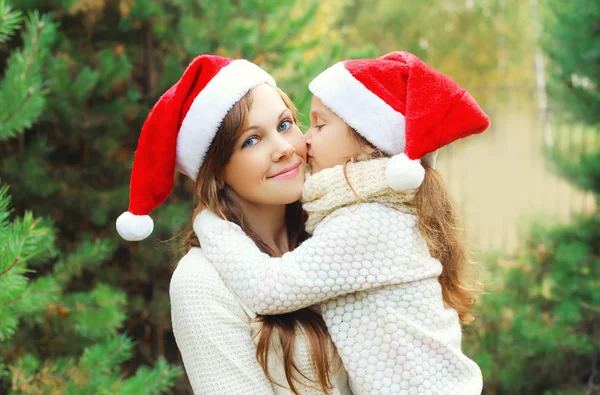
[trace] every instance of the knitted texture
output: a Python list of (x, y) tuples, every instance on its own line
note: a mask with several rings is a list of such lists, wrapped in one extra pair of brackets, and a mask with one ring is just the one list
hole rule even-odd
[(357, 199), (361, 202), (377, 202), (410, 214), (415, 214), (415, 209), (408, 204), (414, 199), (415, 190), (399, 192), (394, 191), (387, 183), (385, 176), (386, 169), (390, 160), (388, 157), (368, 161), (354, 162), (325, 169), (314, 175), (309, 177), (304, 185), (302, 199), (303, 208), (309, 215), (305, 226), (308, 233), (312, 234), (319, 223), (326, 217), (337, 209), (357, 203)]
[[(306, 335), (303, 328), (297, 327), (294, 357), (294, 362), (302, 374), (294, 372), (296, 381), (296, 386), (302, 395), (323, 395), (323, 392), (315, 382), (315, 378), (310, 350), (310, 346), (306, 339)], [(276, 336), (272, 339), (274, 348), (270, 351), (269, 358), (269, 371), (275, 383), (273, 387), (276, 395), (291, 394), (285, 375), (279, 337)], [(349, 388), (348, 381), (348, 376), (340, 358), (332, 343), (329, 350), (322, 350), (322, 352), (330, 352), (330, 361), (332, 369), (335, 373), (331, 376), (334, 387), (329, 394), (332, 395), (352, 395)], [(253, 334), (257, 334), (259, 329), (262, 324), (255, 319), (251, 323)]]
[[(261, 314), (278, 314), (293, 311), (320, 302), (324, 319), (349, 376), (353, 394), (481, 394), (482, 378), (479, 367), (461, 352), (461, 330), (457, 312), (444, 304), (438, 277), (442, 271), (441, 263), (430, 256), (426, 242), (419, 233), (416, 217), (379, 203), (360, 203), (337, 209), (322, 221), (316, 229), (312, 238), (306, 241), (295, 250), (276, 259), (262, 253), (237, 225), (224, 221), (206, 209), (195, 219), (194, 228), (206, 253), (230, 288), (255, 311)], [(329, 191), (337, 195), (339, 183), (331, 179)]]
[[(188, 254), (180, 261), (172, 277), (170, 287), (171, 310), (174, 335), (184, 363), (185, 369), (195, 394), (244, 395), (253, 394), (290, 395), (281, 361), (281, 355), (276, 336), (269, 358), (269, 372), (278, 385), (269, 382), (256, 358), (256, 347), (252, 340), (257, 341), (256, 334), (262, 324), (256, 320), (256, 314), (246, 307), (225, 285), (214, 267), (199, 248), (192, 248)], [(301, 332), (296, 339), (295, 361), (299, 369), (309, 377), (314, 379), (308, 344)], [(331, 394), (338, 395), (349, 394), (347, 373), (341, 366), (333, 378), (336, 386)], [(297, 385), (302, 394), (319, 395), (323, 393), (307, 385)], [(333, 361), (339, 367), (339, 358), (336, 354)]]

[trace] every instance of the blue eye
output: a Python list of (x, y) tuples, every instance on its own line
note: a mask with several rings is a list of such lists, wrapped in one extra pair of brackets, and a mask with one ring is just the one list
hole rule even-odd
[(244, 141), (243, 145), (242, 143), (242, 148), (252, 147), (253, 146), (257, 143), (258, 143), (258, 137), (252, 137)]
[[(281, 132), (288, 130), (292, 125), (292, 122), (288, 120), (284, 120), (286, 121), (281, 122), (278, 127), (278, 131)], [(288, 126), (285, 126), (286, 125)]]

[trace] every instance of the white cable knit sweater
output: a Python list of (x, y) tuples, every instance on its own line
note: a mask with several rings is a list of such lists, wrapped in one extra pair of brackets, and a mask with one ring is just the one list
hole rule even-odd
[[(225, 281), (251, 309), (261, 314), (277, 314), (293, 311), (321, 301), (324, 319), (350, 378), (350, 385), (354, 394), (441, 394), (480, 395), (482, 388), (482, 377), (479, 367), (461, 352), (461, 330), (457, 312), (444, 304), (438, 277), (442, 271), (441, 263), (430, 256), (427, 245), (419, 232), (415, 216), (380, 203), (359, 203), (335, 209), (316, 228), (313, 237), (293, 251), (278, 258), (272, 258), (261, 252), (237, 225), (224, 221), (206, 209), (195, 219), (194, 228), (207, 255), (217, 268)], [(379, 194), (390, 195), (379, 188), (388, 188), (382, 180), (387, 159), (349, 164), (348, 175), (353, 186), (366, 201)], [(339, 201), (337, 194), (349, 192), (340, 190), (338, 181), (344, 174), (339, 166), (321, 172), (307, 180), (304, 190), (320, 191), (316, 200)], [(360, 179), (376, 180), (367, 187), (352, 182)], [(326, 204), (317, 204), (319, 215), (325, 209), (332, 209)]]
[[(171, 279), (170, 292), (172, 321), (176, 342), (181, 353), (186, 371), (195, 394), (228, 395), (292, 395), (287, 385), (278, 347), (272, 347), (269, 359), (269, 371), (275, 381), (283, 386), (270, 384), (256, 358), (256, 347), (253, 340), (261, 324), (255, 320), (256, 314), (248, 308), (227, 288), (214, 267), (200, 248), (193, 248), (180, 261)], [(295, 361), (301, 371), (311, 377), (312, 367), (307, 340), (302, 336), (297, 336), (296, 343)], [(348, 378), (344, 368), (340, 367), (333, 378), (335, 387), (331, 394), (338, 395), (351, 395), (348, 385)], [(297, 385), (301, 394), (322, 395), (322, 391), (317, 390), (306, 385)], [(333, 363), (340, 365), (337, 354)]]

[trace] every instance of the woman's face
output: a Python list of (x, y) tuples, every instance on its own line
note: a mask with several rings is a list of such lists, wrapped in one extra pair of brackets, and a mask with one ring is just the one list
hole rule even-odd
[(319, 98), (313, 97), (311, 105), (310, 116), (311, 125), (305, 136), (308, 149), (308, 162), (311, 174), (315, 174), (324, 169), (330, 168), (346, 162), (349, 158), (358, 154), (361, 152), (361, 146), (357, 139), (352, 136), (353, 131), (345, 122), (325, 105), (322, 102)]
[(228, 192), (234, 194), (234, 198), (253, 205), (287, 205), (300, 199), (305, 178), (306, 162), (306, 144), (302, 133), (293, 120), (293, 114), (276, 91), (270, 85), (264, 84), (252, 89), (252, 104), (247, 117), (246, 127), (236, 141), (232, 156), (224, 168), (223, 181), (229, 188)]

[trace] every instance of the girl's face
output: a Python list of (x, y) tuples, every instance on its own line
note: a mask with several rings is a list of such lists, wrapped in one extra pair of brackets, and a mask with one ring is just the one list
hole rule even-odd
[(233, 194), (235, 199), (254, 205), (285, 205), (297, 201), (301, 196), (306, 167), (306, 144), (302, 133), (294, 121), (292, 111), (287, 107), (279, 94), (270, 85), (264, 84), (252, 89), (252, 104), (245, 123), (244, 129), (238, 137), (232, 155), (223, 170), (223, 181), (229, 187), (228, 192)]
[(310, 113), (311, 126), (305, 136), (308, 152), (308, 163), (310, 167), (310, 173), (314, 174), (324, 169), (330, 168), (340, 164), (344, 164), (348, 159), (360, 153), (362, 148), (358, 140), (352, 134), (354, 133), (350, 127), (339, 117), (326, 106), (322, 102), (319, 98), (313, 96)]

